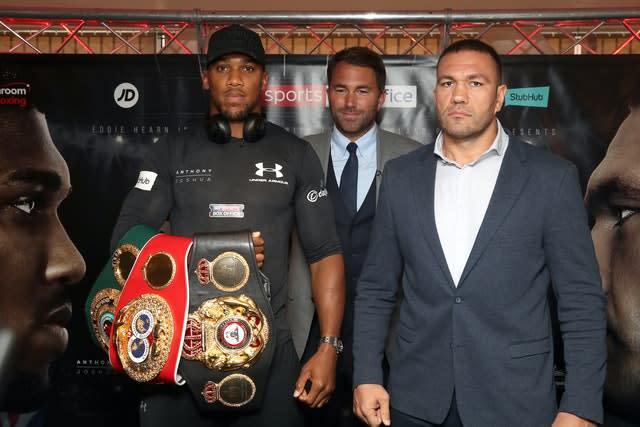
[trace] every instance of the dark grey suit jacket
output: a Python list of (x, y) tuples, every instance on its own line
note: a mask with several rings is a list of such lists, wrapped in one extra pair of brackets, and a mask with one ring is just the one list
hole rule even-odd
[(365, 383), (383, 384), (381, 364), (386, 334), (394, 307), (396, 291), (400, 285), (404, 291), (390, 362), (389, 392), (392, 406), (402, 412), (433, 423), (443, 422), (455, 390), (460, 415), (465, 427), (511, 426), (550, 426), (557, 412), (553, 372), (553, 350), (550, 308), (547, 292), (551, 284), (557, 296), (559, 321), (563, 340), (566, 365), (566, 389), (560, 404), (560, 409), (598, 422), (602, 420), (602, 395), (606, 358), (605, 333), (605, 301), (575, 167), (567, 161), (511, 137), (487, 211), (457, 288), (453, 283), (436, 229), (434, 211), (434, 188), (436, 161), (432, 144), (389, 162), (385, 169), (370, 247), (357, 289), (354, 334), (354, 386)]
[[(294, 232), (291, 245), (287, 311), (287, 316), (292, 332), (294, 344), (300, 357), (303, 353), (308, 336), (314, 310), (311, 292), (309, 270), (297, 237)], [(377, 128), (377, 170), (381, 172), (376, 174), (376, 184), (378, 190), (381, 180), (382, 172), (387, 161), (414, 150), (422, 146), (420, 143), (400, 135)], [(311, 135), (304, 138), (312, 145), (320, 160), (326, 176), (330, 151), (331, 130), (320, 134)]]

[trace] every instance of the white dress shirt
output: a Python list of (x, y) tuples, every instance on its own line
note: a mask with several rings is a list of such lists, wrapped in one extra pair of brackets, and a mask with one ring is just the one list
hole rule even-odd
[(435, 142), (434, 153), (440, 158), (437, 164), (435, 181), (434, 210), (436, 226), (440, 242), (454, 283), (457, 287), (463, 271), (488, 207), (508, 144), (509, 138), (498, 120), (498, 133), (491, 146), (474, 162), (462, 166), (447, 158), (443, 152), (443, 134), (439, 134)]

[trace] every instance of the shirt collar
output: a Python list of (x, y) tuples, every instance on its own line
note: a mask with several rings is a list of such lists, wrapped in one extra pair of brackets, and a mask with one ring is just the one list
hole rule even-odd
[[(376, 150), (377, 134), (377, 126), (375, 123), (373, 127), (354, 142), (357, 142), (358, 147), (357, 152), (359, 157), (368, 157), (375, 154)], [(332, 157), (339, 158), (348, 157), (347, 145), (352, 141), (340, 132), (334, 124), (331, 136), (331, 149)]]
[[(498, 131), (496, 136), (493, 142), (489, 148), (479, 156), (477, 160), (468, 165), (472, 166), (486, 158), (493, 155), (504, 156), (508, 145), (509, 137), (497, 117), (496, 120)], [(443, 134), (441, 130), (436, 139), (434, 149), (434, 153), (445, 163), (454, 164), (459, 166), (456, 162), (446, 157), (443, 152)]]

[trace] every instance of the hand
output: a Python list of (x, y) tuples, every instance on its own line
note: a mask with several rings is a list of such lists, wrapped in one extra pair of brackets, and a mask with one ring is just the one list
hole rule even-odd
[(559, 412), (556, 417), (551, 427), (596, 427), (596, 424), (586, 419), (570, 413), (564, 412)]
[(264, 263), (265, 256), (264, 255), (264, 240), (261, 236), (261, 234), (258, 230), (257, 232), (252, 232), (252, 238), (254, 249), (256, 256), (256, 260), (258, 268), (262, 268)]
[(383, 424), (386, 426), (391, 426), (389, 402), (389, 395), (382, 385), (376, 384), (361, 384), (354, 389), (353, 410), (356, 415), (369, 426), (377, 427)]
[[(319, 408), (325, 405), (329, 400), (335, 388), (335, 376), (337, 360), (337, 355), (334, 347), (328, 344), (321, 344), (316, 352), (302, 368), (294, 392), (293, 397), (305, 403), (312, 408)], [(309, 390), (305, 390), (305, 384), (310, 380), (311, 386)]]

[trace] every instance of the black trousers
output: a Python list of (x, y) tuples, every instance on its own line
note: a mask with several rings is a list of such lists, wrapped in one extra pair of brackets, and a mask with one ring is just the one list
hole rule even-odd
[(191, 392), (186, 386), (152, 385), (145, 387), (145, 396), (141, 402), (140, 411), (140, 427), (149, 427), (271, 427), (275, 426), (294, 427), (302, 427), (304, 423), (301, 406), (297, 400), (292, 397), (300, 368), (300, 363), (291, 340), (277, 344), (265, 395), (261, 407), (258, 411), (238, 413), (203, 413), (198, 410)]

